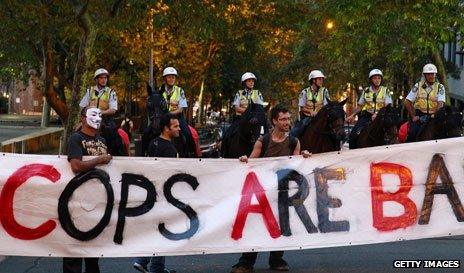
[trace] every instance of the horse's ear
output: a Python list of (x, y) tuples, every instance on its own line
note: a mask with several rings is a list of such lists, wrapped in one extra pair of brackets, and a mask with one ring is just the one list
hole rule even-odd
[(152, 92), (152, 88), (148, 81), (146, 82), (147, 88), (147, 95), (150, 96)]
[(346, 98), (338, 104), (340, 104), (340, 106), (344, 106), (348, 100), (348, 97)]

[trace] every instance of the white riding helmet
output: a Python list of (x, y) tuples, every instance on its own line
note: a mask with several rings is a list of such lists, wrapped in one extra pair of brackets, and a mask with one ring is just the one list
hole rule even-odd
[(312, 71), (311, 71), (308, 77), (308, 81), (309, 80), (317, 78), (325, 78), (324, 74), (319, 70), (314, 70)]
[(166, 67), (163, 71), (163, 75), (162, 75), (163, 77), (169, 75), (173, 75), (178, 76), (177, 70), (173, 67)]
[(383, 74), (381, 70), (377, 69), (372, 69), (369, 74), (369, 79), (373, 76), (377, 75), (382, 77), (383, 79)]
[(94, 75), (94, 79), (95, 79), (99, 76), (101, 75), (105, 75), (109, 76), (109, 72), (105, 69), (104, 68), (100, 68), (96, 70)]
[(256, 82), (257, 78), (254, 74), (250, 72), (247, 72), (243, 74), (241, 78), (241, 81), (242, 83), (249, 79), (254, 79)]
[(426, 64), (423, 68), (423, 72), (421, 73), (437, 73), (437, 68), (434, 64), (428, 63), (430, 64)]

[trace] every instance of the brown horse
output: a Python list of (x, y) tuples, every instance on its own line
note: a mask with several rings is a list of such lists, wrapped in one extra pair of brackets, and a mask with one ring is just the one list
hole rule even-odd
[(398, 126), (400, 122), (400, 116), (398, 110), (390, 105), (389, 105), (379, 110), (375, 119), (368, 124), (360, 133), (356, 140), (356, 148), (362, 148), (371, 147), (398, 143)]
[(346, 103), (347, 99), (343, 100), (345, 101), (339, 102), (331, 101), (321, 109), (313, 119), (308, 127), (302, 135), (300, 139), (301, 145), (301, 150), (307, 150), (313, 153), (321, 153), (340, 150), (342, 141), (344, 141), (346, 135), (344, 129), (345, 113), (342, 106)]

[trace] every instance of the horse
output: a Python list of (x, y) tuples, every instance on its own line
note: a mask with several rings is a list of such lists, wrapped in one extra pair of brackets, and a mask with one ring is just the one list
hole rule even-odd
[(446, 105), (441, 108), (435, 113), (434, 118), (429, 118), (423, 125), (419, 132), (415, 138), (415, 141), (423, 141), (458, 137), (463, 135), (463, 114), (454, 107)]
[(121, 130), (116, 126), (109, 124), (102, 124), (100, 132), (101, 132), (101, 136), (105, 139), (108, 151), (112, 156), (129, 156), (129, 149), (128, 137), (123, 136)]
[(398, 143), (398, 126), (400, 122), (400, 116), (398, 110), (389, 104), (385, 107), (381, 108), (377, 114), (376, 118), (364, 127), (356, 139), (356, 143), (355, 147), (360, 148), (372, 147), (376, 146), (387, 145)]
[(301, 145), (301, 150), (307, 150), (313, 154), (340, 150), (342, 141), (344, 141), (346, 136), (344, 128), (345, 114), (343, 107), (347, 100), (346, 98), (343, 102), (330, 101), (324, 106), (321, 109), (312, 120), (310, 124), (299, 138)]
[(250, 155), (253, 149), (254, 145), (261, 133), (261, 127), (267, 134), (268, 125), (266, 119), (266, 113), (265, 109), (261, 104), (250, 103), (238, 123), (237, 127), (230, 126), (226, 131), (222, 140), (221, 149), (221, 157), (226, 158), (237, 158), (243, 155)]
[[(148, 96), (147, 103), (147, 108), (149, 120), (149, 125), (144, 131), (142, 137), (142, 156), (145, 156), (149, 146), (150, 142), (161, 134), (161, 131), (159, 127), (159, 123), (160, 117), (164, 114), (168, 112), (166, 102), (157, 88), (152, 88), (147, 82), (147, 92)], [(189, 157), (188, 146), (185, 137), (181, 134), (179, 137), (171, 139), (180, 157)]]

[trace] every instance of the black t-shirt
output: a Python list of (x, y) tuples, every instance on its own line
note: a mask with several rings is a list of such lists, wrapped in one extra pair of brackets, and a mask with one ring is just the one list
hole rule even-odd
[(147, 152), (149, 157), (166, 157), (177, 158), (178, 154), (176, 148), (172, 143), (173, 142), (164, 139), (160, 137), (157, 138), (150, 142), (150, 144)]
[(83, 156), (98, 156), (107, 154), (107, 148), (105, 139), (98, 135), (94, 136), (95, 137), (87, 135), (80, 131), (76, 131), (78, 132), (73, 133), (70, 138), (68, 144), (68, 162), (72, 159), (82, 159)]

